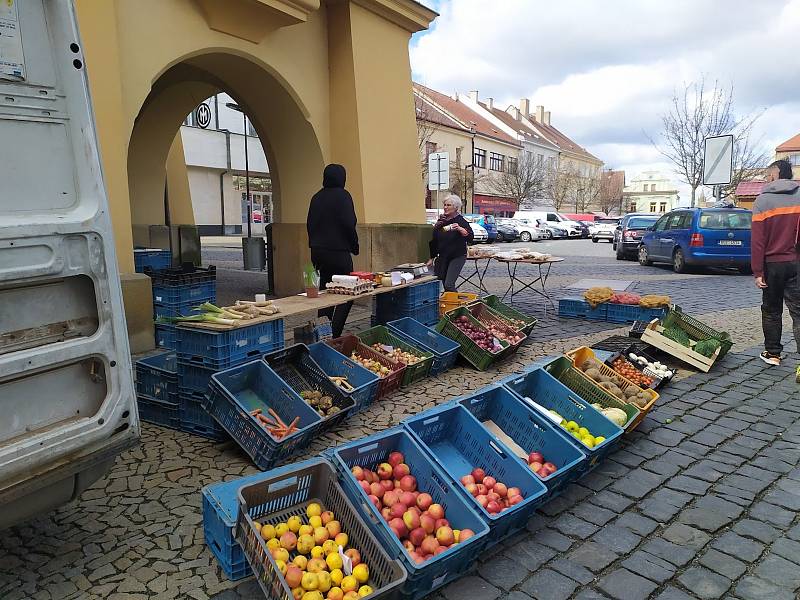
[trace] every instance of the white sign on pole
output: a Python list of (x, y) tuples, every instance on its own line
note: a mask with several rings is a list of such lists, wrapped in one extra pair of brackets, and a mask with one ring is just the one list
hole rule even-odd
[(449, 175), (449, 152), (438, 152), (436, 153), (431, 153), (428, 158), (428, 190), (435, 191), (446, 190), (450, 188)]
[(703, 185), (725, 185), (730, 183), (732, 178), (733, 156), (733, 135), (723, 135), (719, 136), (705, 138), (703, 181)]
[(2, 0), (0, 4), (0, 78), (16, 81), (21, 81), (25, 79), (25, 67), (19, 21), (17, 0)]

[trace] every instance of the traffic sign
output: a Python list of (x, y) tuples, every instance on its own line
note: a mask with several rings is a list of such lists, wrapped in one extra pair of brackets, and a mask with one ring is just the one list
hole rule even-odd
[(207, 103), (203, 102), (198, 107), (195, 112), (195, 118), (196, 124), (200, 127), (205, 129), (210, 125), (211, 121), (211, 109)]
[(434, 191), (448, 190), (450, 186), (449, 177), (449, 152), (437, 152), (429, 154), (428, 161), (428, 189)]
[(705, 138), (703, 172), (703, 185), (725, 185), (730, 184), (732, 179), (733, 157), (733, 146), (734, 140), (733, 135), (722, 135)]

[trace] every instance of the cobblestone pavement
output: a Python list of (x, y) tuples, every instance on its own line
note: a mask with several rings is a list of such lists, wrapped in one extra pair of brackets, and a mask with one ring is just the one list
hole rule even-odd
[[(588, 476), (540, 509), (526, 529), (482, 557), (474, 572), (431, 596), (436, 600), (640, 598), (796, 598), (800, 583), (800, 399), (791, 369), (798, 356), (779, 369), (769, 369), (755, 358), (760, 337), (759, 299), (748, 277), (718, 273), (678, 276), (664, 270), (616, 262), (605, 247), (572, 241), (574, 254), (552, 280), (554, 296), (576, 293), (565, 286), (584, 276), (635, 280), (637, 291), (670, 293), (676, 302), (711, 325), (729, 331), (736, 342), (733, 352), (709, 374), (683, 372), (665, 391), (659, 404), (618, 452)], [(257, 471), (234, 442), (218, 443), (144, 424), (141, 445), (120, 457), (111, 473), (87, 490), (79, 501), (4, 532), (0, 544), (0, 599), (112, 598), (122, 600), (187, 598), (229, 600), (260, 597), (253, 581), (228, 582), (203, 542), (200, 490), (204, 485)], [(412, 414), (478, 388), (539, 358), (627, 331), (612, 324), (558, 319), (538, 301), (520, 303), (541, 318), (533, 340), (511, 359), (486, 374), (461, 367), (384, 400), (319, 439), (298, 460), (337, 444), (384, 429)], [(368, 318), (368, 313), (358, 308), (351, 317), (354, 330)], [(489, 289), (502, 292), (502, 278), (492, 273)]]

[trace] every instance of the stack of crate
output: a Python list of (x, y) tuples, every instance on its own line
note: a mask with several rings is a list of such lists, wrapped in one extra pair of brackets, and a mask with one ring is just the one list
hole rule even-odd
[(439, 322), (439, 305), (440, 281), (431, 281), (426, 283), (410, 286), (395, 291), (376, 295), (372, 318), (372, 325), (386, 324), (391, 321), (407, 317), (412, 318), (427, 326), (432, 326)]
[(213, 265), (205, 269), (189, 264), (185, 264), (181, 267), (158, 269), (144, 268), (144, 273), (151, 278), (155, 324), (155, 338), (157, 347), (174, 350), (177, 346), (177, 332), (175, 326), (168, 323), (158, 322), (159, 318), (166, 318), (192, 314), (192, 308), (203, 303), (216, 301), (216, 269)]

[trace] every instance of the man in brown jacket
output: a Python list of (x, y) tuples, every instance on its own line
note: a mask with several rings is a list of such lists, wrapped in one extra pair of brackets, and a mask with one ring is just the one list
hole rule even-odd
[(751, 247), (751, 263), (756, 286), (763, 290), (762, 307), (762, 324), (765, 341), (765, 351), (759, 356), (765, 363), (776, 366), (780, 365), (783, 346), (781, 342), (784, 301), (793, 320), (793, 330), (796, 343), (800, 343), (800, 256), (798, 248), (800, 241), (800, 182), (792, 180), (792, 166), (787, 160), (777, 160), (767, 168), (767, 184), (756, 200), (753, 209)]

